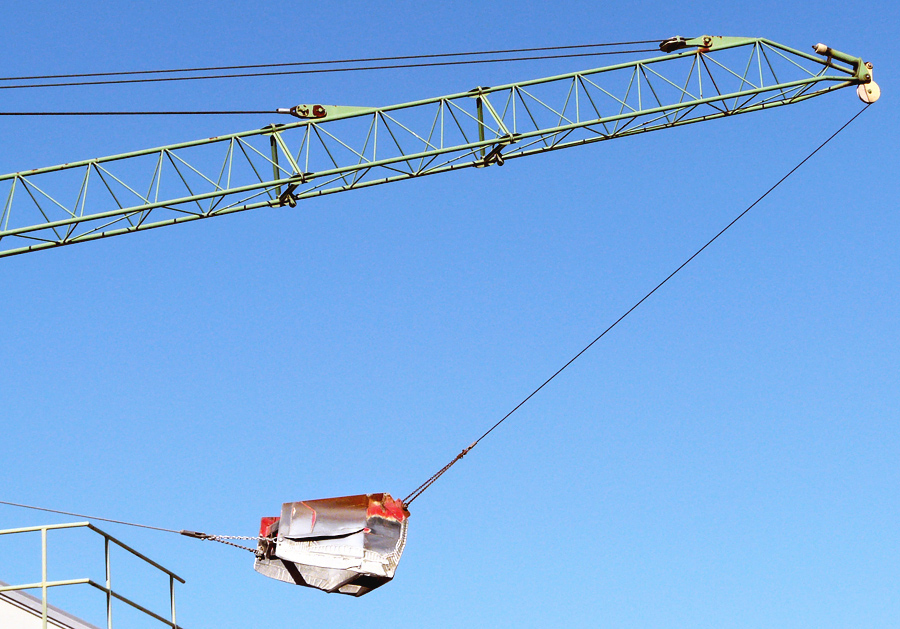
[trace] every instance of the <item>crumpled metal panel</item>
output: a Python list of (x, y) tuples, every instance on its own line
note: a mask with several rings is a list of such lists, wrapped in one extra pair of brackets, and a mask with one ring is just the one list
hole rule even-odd
[(291, 539), (295, 540), (328, 537), (338, 537), (360, 532), (366, 525), (366, 514), (369, 504), (369, 495), (354, 496), (289, 503), (283, 504), (279, 527), (279, 539)]
[(409, 513), (399, 500), (394, 500), (388, 493), (382, 493), (288, 503), (283, 504), (281, 518), (262, 518), (260, 536), (259, 555), (254, 567), (261, 574), (283, 581), (334, 592), (360, 596), (390, 580), (393, 576), (405, 545)]

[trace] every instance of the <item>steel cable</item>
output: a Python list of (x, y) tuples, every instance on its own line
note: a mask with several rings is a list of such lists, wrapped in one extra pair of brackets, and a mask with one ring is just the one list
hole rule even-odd
[(694, 259), (772, 192), (848, 126), (868, 108), (868, 104), (824, 141), (736, 217), (639, 300), (580, 351), (526, 397), (482, 435), (447, 464), (418, 487), (403, 500), (404, 505), (408, 506), (462, 458), (500, 425), (595, 344)]
[(0, 77), (0, 81), (39, 80), (112, 76), (127, 76), (155, 74), (200, 72), (268, 68), (321, 65), (329, 65), (422, 59), (485, 55), (489, 55), (578, 49), (658, 43), (661, 39), (558, 46), (488, 50), (448, 53), (412, 55), (360, 58), (263, 64), (255, 64), (147, 70), (44, 75), (5, 77)]
[(5, 501), (0, 501), (0, 504), (10, 506), (82, 518), (100, 521), (176, 534), (192, 538), (218, 542), (257, 554), (255, 549), (227, 541), (232, 539), (247, 540), (258, 540), (258, 537), (216, 535), (187, 530), (178, 530), (125, 521), (70, 512)]
[(362, 71), (436, 67), (523, 61), (585, 57), (650, 52), (659, 52), (655, 47), (650, 49), (639, 49), (578, 53), (571, 53), (556, 55), (543, 55), (519, 57), (510, 57), (495, 59), (482, 59), (381, 65), (369, 66), (278, 71), (174, 77), (144, 78), (46, 83), (31, 83), (0, 86), (0, 90), (35, 88), (133, 84), (220, 79), (276, 76), (299, 75), (344, 72), (358, 72)]
[(278, 114), (277, 110), (222, 110), (218, 111), (202, 110), (191, 111), (186, 110), (182, 111), (93, 111), (71, 112), (42, 112), (36, 111), (0, 112), (0, 116), (155, 116), (178, 115), (241, 115)]

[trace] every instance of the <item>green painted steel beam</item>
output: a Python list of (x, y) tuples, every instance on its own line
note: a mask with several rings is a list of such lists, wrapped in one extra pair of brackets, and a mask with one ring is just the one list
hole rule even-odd
[(690, 39), (674, 38), (660, 44), (666, 54), (642, 60), (383, 107), (345, 107), (325, 105), (300, 105), (282, 111), (301, 120), (232, 134), (0, 176), (0, 257), (8, 256), (264, 207), (291, 206), (304, 199), (465, 168), (505, 164), (510, 159), (797, 103), (847, 86), (874, 85), (871, 64), (818, 44), (811, 55), (765, 39), (704, 36)]

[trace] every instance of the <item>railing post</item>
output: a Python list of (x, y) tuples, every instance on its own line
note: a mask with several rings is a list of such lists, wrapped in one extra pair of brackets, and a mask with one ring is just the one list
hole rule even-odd
[[(0, 537), (13, 534), (31, 534), (37, 532), (41, 533), (41, 579), (32, 583), (0, 587), (0, 592), (41, 589), (41, 602), (40, 613), (35, 606), (34, 617), (42, 620), (35, 626), (44, 629), (60, 626), (55, 619), (51, 619), (48, 591), (52, 588), (70, 585), (88, 585), (106, 593), (107, 629), (112, 629), (112, 599), (119, 600), (160, 623), (173, 629), (179, 629), (177, 625), (175, 593), (175, 582), (185, 583), (183, 579), (105, 532), (98, 529), (88, 522), (83, 523), (48, 525), (4, 530), (0, 530)], [(80, 528), (85, 527), (104, 537), (105, 582), (89, 578), (67, 579), (49, 579), (49, 562), (48, 539), (50, 530)], [(155, 612), (112, 590), (111, 557), (113, 544), (119, 547), (168, 576), (169, 586), (171, 620), (166, 619), (164, 611)], [(0, 624), (0, 629), (6, 629), (5, 625)]]
[(41, 584), (42, 588), (42, 629), (47, 629), (48, 623), (48, 612), (47, 589), (48, 572), (47, 565), (47, 527), (42, 527), (41, 532), (42, 558), (42, 580)]
[(107, 629), (112, 629), (112, 620), (111, 603), (112, 599), (110, 549), (109, 538), (104, 535), (105, 545), (105, 559), (106, 583)]
[(170, 582), (170, 593), (171, 611), (171, 615), (172, 625), (173, 629), (177, 629), (176, 613), (175, 596), (175, 582), (174, 578), (170, 574), (169, 578)]

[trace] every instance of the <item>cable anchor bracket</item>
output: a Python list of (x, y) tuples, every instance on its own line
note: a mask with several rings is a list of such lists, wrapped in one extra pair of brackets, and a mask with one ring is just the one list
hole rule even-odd
[(275, 113), (291, 115), (302, 120), (309, 120), (314, 121), (318, 120), (357, 116), (363, 114), (372, 113), (373, 108), (369, 107), (312, 104), (302, 104), (287, 108), (277, 108)]
[(311, 177), (312, 173), (302, 173), (292, 178), (294, 180), (287, 185), (286, 189), (277, 197), (279, 198), (271, 203), (272, 206), (281, 207), (288, 206), (292, 208), (296, 207), (299, 197), (295, 192), (300, 185), (308, 183)]
[(216, 536), (200, 532), (187, 530), (179, 530), (179, 534), (192, 538), (206, 540), (215, 539)]
[(288, 114), (301, 119), (319, 119), (327, 117), (328, 113), (325, 107), (322, 105), (317, 104), (313, 105), (302, 104), (289, 108), (277, 108), (275, 113)]
[(493, 146), (489, 152), (482, 158), (481, 166), (488, 166), (494, 164), (502, 167), (506, 161), (502, 153), (503, 149), (515, 143), (519, 134), (510, 134), (499, 139), (499, 143)]

